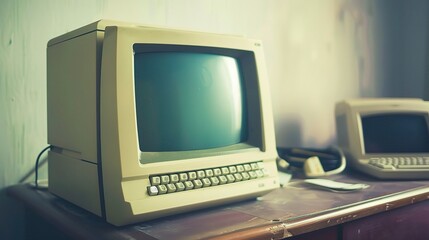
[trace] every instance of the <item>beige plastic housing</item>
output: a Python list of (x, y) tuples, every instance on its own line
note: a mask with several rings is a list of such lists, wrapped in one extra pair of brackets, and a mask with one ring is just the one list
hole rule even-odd
[(421, 99), (391, 98), (364, 98), (360, 99), (351, 99), (342, 101), (337, 103), (335, 108), (335, 112), (337, 136), (338, 145), (344, 152), (347, 158), (347, 163), (359, 170), (379, 178), (388, 179), (404, 179), (427, 178), (429, 173), (427, 170), (419, 170), (399, 171), (393, 172), (389, 170), (385, 170), (374, 167), (368, 164), (369, 159), (380, 157), (428, 157), (428, 154), (420, 153), (395, 154), (367, 153), (365, 152), (361, 118), (365, 116), (371, 115), (395, 113), (405, 113), (429, 116), (429, 103)]
[[(277, 157), (269, 88), (262, 48), (260, 41), (233, 36), (149, 27), (145, 27), (123, 23), (102, 20), (51, 40), (48, 45), (48, 141), (52, 148), (49, 154), (49, 191), (106, 219), (110, 223), (118, 226), (216, 205), (257, 197), (279, 186), (275, 161)], [(139, 148), (136, 119), (134, 92), (134, 66), (133, 57), (135, 44), (149, 44), (182, 46), (184, 50), (193, 47), (218, 49), (240, 59), (244, 67), (244, 76), (248, 106), (249, 140), (237, 147), (215, 149), (199, 152), (189, 151), (170, 153), (142, 153)], [(153, 196), (148, 195), (147, 188), (150, 184), (150, 176), (249, 163), (262, 160), (266, 173), (265, 177), (252, 180), (168, 194)], [(152, 154), (169, 160), (145, 164), (145, 159)], [(251, 53), (241, 57), (241, 52)]]

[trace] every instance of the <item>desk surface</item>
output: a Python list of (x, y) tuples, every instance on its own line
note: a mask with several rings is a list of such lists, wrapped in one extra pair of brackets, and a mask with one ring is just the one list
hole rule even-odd
[(10, 195), (24, 204), (27, 209), (40, 216), (73, 239), (200, 239), (204, 238), (227, 239), (251, 237), (266, 238), (281, 238), (293, 236), (312, 231), (333, 226), (374, 214), (409, 205), (429, 199), (429, 181), (380, 181), (360, 175), (348, 173), (331, 177), (332, 180), (354, 183), (365, 183), (371, 186), (361, 191), (350, 193), (336, 193), (314, 188), (303, 182), (297, 181), (254, 200), (188, 213), (123, 227), (115, 227), (103, 221), (98, 217), (51, 194), (46, 190), (36, 190), (27, 185), (18, 185), (10, 187), (8, 191)]

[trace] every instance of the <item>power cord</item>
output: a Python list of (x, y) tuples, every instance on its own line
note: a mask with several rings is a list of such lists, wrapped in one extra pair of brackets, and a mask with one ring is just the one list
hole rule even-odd
[(45, 152), (51, 148), (51, 146), (47, 146), (49, 147), (45, 147), (38, 155), (36, 159), (35, 170), (35, 187), (37, 188), (39, 187), (38, 182), (38, 171), (39, 163), (40, 159), (44, 152)]
[(302, 169), (307, 177), (323, 177), (332, 175), (340, 173), (345, 169), (346, 165), (346, 160), (343, 151), (339, 147), (333, 146), (326, 149), (304, 148), (286, 148), (278, 147), (277, 149), (279, 156), (282, 159), (277, 161), (277, 165), (279, 170), (288, 172), (290, 169), (290, 167)]

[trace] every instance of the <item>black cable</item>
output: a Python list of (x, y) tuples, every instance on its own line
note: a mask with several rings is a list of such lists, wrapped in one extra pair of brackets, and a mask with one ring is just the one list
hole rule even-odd
[(49, 147), (45, 147), (38, 155), (36, 159), (35, 170), (35, 187), (38, 188), (38, 167), (40, 159), (40, 158), (44, 152), (51, 148), (51, 146), (47, 146)]

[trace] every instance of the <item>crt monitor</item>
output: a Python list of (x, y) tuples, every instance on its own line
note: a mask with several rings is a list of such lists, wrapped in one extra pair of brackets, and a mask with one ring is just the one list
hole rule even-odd
[(60, 36), (49, 41), (47, 49), (47, 74), (48, 142), (51, 146), (48, 156), (49, 166), (49, 191), (105, 219), (110, 223), (119, 226), (193, 210), (257, 197), (279, 187), (275, 161), (277, 157), (269, 88), (261, 42), (243, 37), (143, 26), (107, 20), (101, 20)]
[[(345, 152), (349, 163), (357, 169), (379, 178), (389, 179), (406, 179), (429, 178), (429, 103), (419, 99), (398, 99), (381, 98), (377, 99), (353, 99), (340, 102), (336, 105), (336, 118), (338, 142)], [(414, 160), (416, 165), (407, 164), (412, 163)]]

